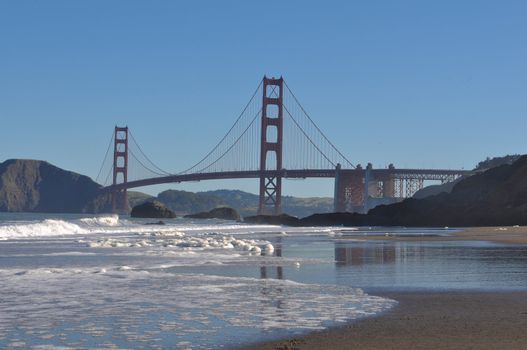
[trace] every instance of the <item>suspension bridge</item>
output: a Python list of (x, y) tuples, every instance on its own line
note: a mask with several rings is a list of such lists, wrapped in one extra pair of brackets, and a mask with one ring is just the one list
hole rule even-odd
[[(330, 140), (317, 125), (282, 78), (272, 78), (264, 77), (231, 127), (210, 152), (190, 168), (179, 172), (168, 172), (160, 168), (145, 154), (129, 128), (116, 126), (96, 181), (104, 185), (103, 191), (111, 193), (113, 212), (118, 213), (128, 213), (127, 189), (152, 185), (224, 179), (259, 179), (259, 201), (258, 214), (277, 215), (282, 213), (282, 179), (334, 178), (334, 211), (363, 212), (377, 204), (394, 202), (411, 196), (424, 186), (425, 181), (449, 182), (470, 172), (463, 170), (431, 169), (398, 169), (391, 165), (385, 169), (375, 169), (369, 164), (364, 168), (351, 162)], [(113, 144), (113, 157), (110, 151)]]

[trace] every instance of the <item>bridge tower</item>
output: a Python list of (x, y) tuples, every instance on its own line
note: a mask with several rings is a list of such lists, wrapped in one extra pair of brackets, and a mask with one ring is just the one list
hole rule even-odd
[(260, 187), (258, 215), (279, 215), (282, 211), (281, 203), (282, 185), (282, 177), (277, 175), (271, 175), (264, 173), (267, 171), (282, 170), (283, 130), (283, 78), (275, 79), (264, 76), (263, 81), (263, 94), (261, 124), (261, 148), (260, 171)]
[[(113, 184), (114, 186), (120, 183), (127, 183), (128, 161), (128, 127), (121, 127), (115, 126), (114, 141), (113, 175)], [(121, 190), (113, 190), (111, 194), (112, 200), (112, 212), (119, 214), (127, 214), (129, 210), (128, 205), (127, 192), (126, 188)]]

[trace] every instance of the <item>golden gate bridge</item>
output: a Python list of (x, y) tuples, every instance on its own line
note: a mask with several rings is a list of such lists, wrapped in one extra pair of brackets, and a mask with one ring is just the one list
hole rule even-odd
[[(103, 191), (111, 193), (113, 212), (118, 213), (128, 213), (127, 189), (159, 184), (225, 179), (241, 179), (250, 178), (259, 179), (259, 201), (258, 214), (277, 215), (282, 213), (282, 179), (333, 178), (335, 182), (334, 193), (334, 211), (364, 212), (374, 204), (389, 203), (411, 196), (424, 186), (424, 181), (449, 182), (470, 172), (463, 170), (431, 169), (398, 169), (391, 165), (385, 169), (375, 169), (369, 164), (364, 168), (351, 162), (329, 139), (317, 125), (282, 78), (264, 77), (231, 127), (210, 152), (190, 168), (180, 172), (169, 172), (160, 168), (145, 154), (129, 128), (116, 126), (96, 180), (104, 185)], [(113, 157), (109, 152), (113, 144)]]

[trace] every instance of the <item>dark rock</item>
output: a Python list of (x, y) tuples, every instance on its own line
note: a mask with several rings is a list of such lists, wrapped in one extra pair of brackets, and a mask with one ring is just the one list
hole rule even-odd
[(145, 225), (166, 225), (165, 222), (160, 220), (161, 221), (153, 222), (145, 223)]
[(441, 184), (435, 185), (431, 185), (423, 188), (418, 191), (411, 197), (417, 199), (421, 199), (443, 193), (451, 193), (454, 187), (458, 182), (462, 181), (464, 177), (461, 177), (453, 181)]
[(345, 212), (341, 213), (332, 213), (316, 214), (300, 219), (301, 226), (346, 226), (357, 225), (362, 224), (366, 222), (366, 215), (364, 214), (352, 213)]
[(207, 212), (202, 212), (195, 214), (186, 215), (185, 218), (204, 219), (209, 219), (214, 218), (227, 220), (231, 220), (240, 221), (241, 219), (240, 215), (235, 209), (227, 207), (218, 207), (220, 208), (215, 208)]
[(257, 224), (285, 225), (288, 226), (302, 226), (299, 218), (285, 214), (275, 216), (269, 215), (261, 215), (251, 216), (244, 218), (244, 222), (248, 223)]
[(150, 202), (146, 202), (142, 204), (138, 205), (133, 208), (131, 212), (131, 216), (137, 218), (175, 218), (176, 216), (174, 212), (161, 203), (157, 201), (152, 201)]

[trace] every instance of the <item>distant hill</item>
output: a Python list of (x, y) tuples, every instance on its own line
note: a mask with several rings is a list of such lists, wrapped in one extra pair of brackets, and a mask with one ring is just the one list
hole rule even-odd
[[(223, 189), (196, 193), (177, 190), (169, 190), (159, 193), (157, 197), (148, 196), (139, 192), (129, 193), (129, 202), (131, 207), (148, 200), (152, 200), (156, 199), (178, 214), (188, 214), (209, 211), (212, 209), (223, 206), (234, 208), (243, 216), (248, 216), (255, 215), (257, 211), (259, 200), (258, 195), (238, 190), (229, 190)], [(287, 196), (282, 197), (284, 212), (298, 217), (310, 215), (314, 213), (329, 212), (333, 211), (333, 199), (321, 197), (307, 198), (302, 198)]]
[(158, 194), (157, 199), (159, 201), (178, 214), (196, 213), (199, 212), (208, 211), (219, 206), (224, 206), (227, 204), (222, 199), (216, 196), (202, 193), (197, 193), (175, 190), (167, 190)]
[(16, 159), (11, 159), (0, 164), (0, 211), (15, 212), (81, 213), (90, 212), (109, 211), (109, 201), (107, 197), (98, 195), (101, 186), (86, 176), (58, 168), (45, 161)]

